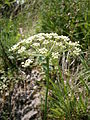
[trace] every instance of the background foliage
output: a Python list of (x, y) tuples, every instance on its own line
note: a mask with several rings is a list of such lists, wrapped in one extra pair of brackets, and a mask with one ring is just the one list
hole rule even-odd
[(90, 40), (89, 42), (90, 36), (90, 8), (89, 10), (90, 1), (88, 0), (82, 1), (84, 0), (54, 0), (48, 1), (50, 0), (44, 0), (41, 8), (41, 31), (46, 32), (55, 32), (59, 34), (60, 35), (62, 34), (68, 36), (74, 41), (79, 41), (83, 48), (84, 49), (88, 48), (88, 45), (90, 45)]

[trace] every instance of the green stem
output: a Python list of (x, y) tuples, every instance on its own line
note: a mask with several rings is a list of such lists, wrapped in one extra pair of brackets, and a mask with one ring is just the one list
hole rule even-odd
[(48, 94), (49, 82), (49, 57), (46, 57), (46, 63), (47, 67), (46, 76), (46, 92), (45, 101), (45, 105), (44, 116), (44, 120), (47, 120), (47, 102)]

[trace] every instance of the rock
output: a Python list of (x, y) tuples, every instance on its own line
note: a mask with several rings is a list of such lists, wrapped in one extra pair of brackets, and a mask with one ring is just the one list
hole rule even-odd
[[(42, 95), (41, 92), (42, 92), (40, 84), (38, 84), (36, 83), (40, 81), (41, 84), (41, 78), (40, 74), (38, 70), (34, 68), (31, 72), (29, 76), (29, 73), (27, 76), (22, 70), (21, 75), (22, 77), (23, 75), (24, 80), (21, 81), (21, 79), (19, 83), (16, 83), (13, 89), (13, 92), (11, 96), (11, 115), (7, 117), (9, 118), (7, 119), (10, 119), (11, 120), (10, 116), (12, 117), (12, 120), (43, 120), (42, 119), (40, 105), (41, 107), (41, 99)], [(10, 101), (5, 102), (9, 105), (6, 106), (9, 106)]]
[(31, 110), (33, 111), (30, 111), (26, 114), (25, 115), (21, 120), (29, 120), (38, 113), (36, 112), (38, 111)]
[(39, 98), (35, 98), (32, 102), (31, 105), (35, 107), (33, 108), (37, 108), (38, 105), (39, 107), (40, 103), (41, 103)]

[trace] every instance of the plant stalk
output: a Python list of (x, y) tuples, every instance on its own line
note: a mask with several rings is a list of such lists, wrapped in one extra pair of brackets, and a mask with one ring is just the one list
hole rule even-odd
[(46, 57), (46, 64), (47, 68), (46, 73), (46, 92), (45, 101), (45, 105), (44, 116), (44, 120), (47, 120), (47, 105), (48, 95), (49, 83), (49, 57)]

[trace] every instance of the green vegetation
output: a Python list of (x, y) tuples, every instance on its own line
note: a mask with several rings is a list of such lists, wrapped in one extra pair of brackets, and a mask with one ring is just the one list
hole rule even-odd
[[(42, 116), (42, 120), (81, 120), (90, 119), (90, 88), (90, 29), (90, 10), (89, 8), (90, 4), (89, 0), (84, 1), (82, 0), (42, 0), (44, 1), (38, 0), (22, 0), (18, 2), (14, 0), (1, 0), (0, 3), (0, 100), (2, 99), (3, 101), (1, 106), (0, 117), (3, 120), (12, 119), (12, 110), (10, 104), (8, 108), (3, 108), (4, 104), (7, 100), (7, 95), (10, 100), (15, 84), (25, 79), (20, 73), (20, 71), (26, 72), (30, 70), (35, 67), (40, 67), (43, 75), (43, 85), (46, 89), (44, 94), (45, 98), (45, 102), (43, 106), (44, 106)], [(1, 105), (1, 100), (0, 103)]]
[(86, 0), (85, 1), (81, 0), (54, 0), (48, 1), (50, 0), (44, 0), (42, 5), (43, 7), (41, 9), (41, 32), (55, 32), (59, 34), (60, 35), (62, 34), (70, 37), (72, 41), (79, 41), (82, 46), (83, 46), (85, 50), (86, 49), (90, 43), (89, 41), (90, 37), (89, 32), (90, 34), (90, 29), (89, 31), (90, 25), (90, 11), (89, 9), (90, 1)]

